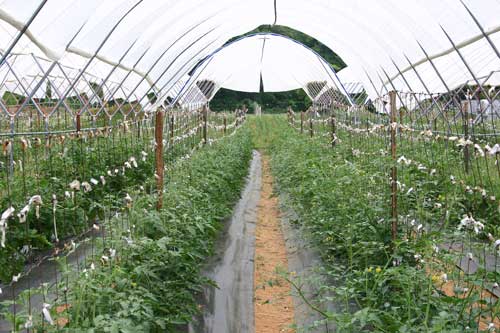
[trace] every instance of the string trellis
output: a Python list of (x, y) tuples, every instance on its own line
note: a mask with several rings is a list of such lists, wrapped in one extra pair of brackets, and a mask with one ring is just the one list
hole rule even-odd
[(335, 103), (323, 107), (316, 106), (298, 116), (289, 108), (288, 122), (296, 130), (332, 147), (332, 153), (345, 154), (345, 158), (354, 160), (367, 172), (373, 173), (372, 181), (363, 189), (374, 196), (382, 195), (387, 205), (387, 214), (381, 214), (379, 223), (387, 223), (388, 234), (392, 228), (393, 241), (404, 241), (414, 244), (430, 243), (429, 253), (416, 253), (414, 258), (394, 258), (393, 265), (398, 266), (402, 260), (412, 260), (415, 266), (426, 270), (435, 282), (436, 289), (445, 296), (460, 299), (467, 304), (463, 313), (464, 329), (472, 324), (482, 330), (498, 329), (500, 324), (498, 317), (499, 277), (500, 269), (498, 262), (500, 240), (498, 215), (500, 171), (499, 161), (500, 147), (498, 128), (500, 116), (500, 89), (486, 85), (482, 86), (469, 81), (446, 94), (429, 94), (406, 91), (390, 91), (370, 103), (352, 106)]
[[(115, 97), (120, 83), (103, 82), (89, 74), (79, 75), (74, 69), (57, 64), (44, 76), (16, 81), (16, 64), (20, 60), (44, 67), (43, 60), (32, 55), (14, 55), (5, 60), (7, 71), (0, 87), (5, 93), (0, 103), (0, 136), (2, 143), (0, 194), (1, 217), (0, 226), (2, 261), (0, 300), (10, 301), (13, 305), (5, 310), (11, 320), (2, 324), (14, 331), (34, 331), (46, 327), (70, 327), (68, 312), (77, 304), (69, 304), (71, 282), (83, 275), (92, 274), (98, 265), (112, 267), (117, 261), (127, 261), (126, 248), (147, 231), (141, 225), (130, 224), (129, 213), (134, 204), (143, 194), (158, 195), (156, 183), (158, 171), (155, 113), (165, 113), (163, 148), (159, 155), (167, 162), (165, 166), (167, 173), (177, 159), (188, 159), (195, 150), (236, 132), (245, 118), (241, 111), (221, 114), (212, 113), (203, 105), (185, 109), (165, 107), (153, 111), (144, 109), (132, 93), (126, 93), (133, 98), (125, 99)], [(72, 85), (79, 89), (70, 89), (71, 95), (63, 93)]]

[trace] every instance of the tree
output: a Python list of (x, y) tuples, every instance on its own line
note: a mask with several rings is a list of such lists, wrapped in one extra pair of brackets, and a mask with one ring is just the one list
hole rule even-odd
[[(244, 100), (246, 105), (250, 105), (254, 102), (261, 104), (264, 112), (286, 112), (286, 108), (289, 106), (298, 111), (307, 109), (312, 104), (308, 97), (302, 89), (288, 92), (258, 94), (260, 93), (247, 93), (234, 91), (226, 89), (220, 89), (211, 102), (211, 109), (216, 111), (233, 110), (238, 107), (241, 107)], [(243, 35), (232, 38), (226, 44), (239, 38), (248, 35), (264, 32), (276, 33), (282, 35), (287, 36), (305, 45), (315, 51), (331, 64), (334, 69), (338, 71), (346, 66), (340, 57), (325, 45), (310, 36), (298, 31), (285, 26), (277, 26), (264, 25)], [(320, 87), (322, 83), (317, 82), (313, 88), (316, 90)]]

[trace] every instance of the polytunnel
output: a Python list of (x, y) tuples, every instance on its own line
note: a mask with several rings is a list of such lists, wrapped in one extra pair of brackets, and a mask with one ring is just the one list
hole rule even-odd
[(382, 1), (338, 0), (180, 0), (0, 0), (0, 299), (0, 332), (211, 332), (215, 333), (338, 332), (500, 332), (500, 25), (498, 0), (386, 0)]
[[(177, 98), (183, 97), (193, 90), (206, 90), (203, 95), (195, 94), (201, 102), (207, 102), (212, 99), (220, 88), (249, 92), (276, 92), (303, 89), (312, 101), (316, 101), (320, 96), (330, 93), (329, 89), (340, 95), (344, 95), (347, 103), (352, 103), (349, 94), (338, 77), (334, 69), (318, 54), (304, 45), (297, 42), (287, 37), (275, 34), (267, 34), (263, 33), (244, 37), (224, 46), (202, 61), (195, 69), (190, 79), (178, 93)], [(330, 104), (337, 99), (335, 94), (330, 94)], [(164, 101), (160, 100), (156, 103), (161, 105)], [(295, 67), (299, 62), (302, 68)], [(205, 101), (201, 96), (208, 97)]]
[[(261, 0), (250, 3), (222, 1), (216, 4), (189, 2), (177, 3), (150, 1), (88, 1), (84, 4), (79, 1), (60, 1), (41, 2), (33, 0), (20, 3), (16, 1), (4, 1), (2, 7), (3, 47), (5, 56), (16, 54), (31, 54), (83, 70), (85, 74), (97, 76), (106, 81), (116, 82), (135, 91), (144, 102), (146, 92), (168, 91), (200, 60), (212, 53), (230, 38), (264, 24), (278, 24), (293, 27), (318, 39), (341, 56), (373, 98), (395, 88), (406, 91), (442, 93), (455, 88), (463, 82), (482, 79), (484, 83), (497, 83), (497, 75), (489, 75), (498, 68), (498, 26), (495, 14), (499, 5), (495, 0), (488, 0), (480, 3), (453, 1), (426, 4), (409, 1), (391, 1), (367, 6), (361, 3), (316, 1), (307, 5), (299, 1), (288, 1), (274, 5), (272, 1)], [(25, 71), (46, 72), (51, 66), (39, 69), (35, 60), (28, 59)], [(170, 30), (166, 36), (164, 32), (167, 26)]]

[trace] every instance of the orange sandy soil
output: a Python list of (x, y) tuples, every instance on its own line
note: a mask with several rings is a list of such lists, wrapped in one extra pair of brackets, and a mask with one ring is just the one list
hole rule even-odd
[[(462, 298), (466, 296), (463, 294), (455, 294), (455, 287), (467, 287), (470, 291), (471, 287), (476, 292), (478, 292), (477, 287), (471, 284), (465, 283), (458, 283), (452, 280), (449, 280), (443, 283), (435, 283), (436, 288), (442, 291), (446, 296), (451, 297), (455, 297)], [(493, 322), (497, 331), (500, 327), (500, 319), (497, 315), (492, 321), (489, 311), (485, 310), (481, 317), (479, 321), (479, 330), (484, 331), (488, 330), (489, 323)], [(493, 294), (485, 289), (481, 291), (480, 297), (482, 301), (487, 299), (493, 302), (497, 302), (498, 298)], [(434, 273), (430, 268), (426, 268), (426, 272), (431, 275), (438, 277), (442, 276), (443, 272)], [(453, 269), (457, 269), (456, 268), (448, 266), (446, 270), (449, 272)], [(486, 308), (478, 303), (472, 306)], [(463, 279), (463, 272), (460, 277)], [(440, 263), (436, 261), (436, 263)]]
[(275, 333), (284, 332), (291, 333), (296, 331), (291, 327), (294, 321), (294, 312), (290, 286), (277, 272), (277, 268), (286, 272), (288, 267), (284, 237), (281, 229), (280, 214), (278, 207), (278, 199), (273, 196), (273, 179), (270, 173), (268, 157), (262, 156), (262, 181), (261, 196), (258, 206), (258, 216), (255, 234), (256, 234), (254, 270), (254, 299), (255, 333)]

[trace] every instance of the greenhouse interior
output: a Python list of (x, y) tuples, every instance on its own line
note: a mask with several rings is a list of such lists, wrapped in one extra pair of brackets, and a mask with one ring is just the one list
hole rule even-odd
[(500, 54), (500, 0), (309, 0), (180, 0), (0, 0), (0, 333), (81, 332), (277, 333), (374, 332), (500, 332), (500, 128)]

